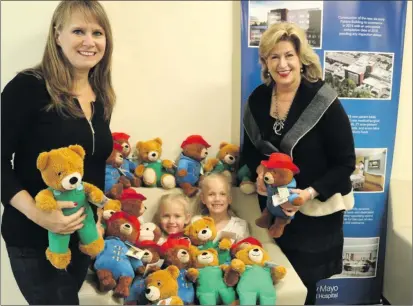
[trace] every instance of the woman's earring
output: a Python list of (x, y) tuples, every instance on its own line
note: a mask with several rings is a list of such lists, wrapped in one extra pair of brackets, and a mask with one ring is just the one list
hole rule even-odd
[(300, 71), (302, 74), (304, 70), (303, 67), (301, 67)]
[(269, 72), (267, 70), (266, 75), (266, 77), (269, 78), (271, 76)]

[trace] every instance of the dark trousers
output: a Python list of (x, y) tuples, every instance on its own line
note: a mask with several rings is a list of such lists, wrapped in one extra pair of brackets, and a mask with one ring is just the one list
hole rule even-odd
[(89, 256), (84, 254), (76, 247), (71, 247), (72, 257), (71, 262), (65, 271), (57, 269), (46, 259), (45, 250), (40, 250), (22, 247), (6, 246), (10, 260), (12, 271), (21, 292), (29, 305), (79, 305), (78, 293), (84, 281), (91, 261)]
[[(303, 282), (303, 283), (307, 289), (307, 294), (305, 302), (305, 305), (315, 305), (316, 303), (316, 282), (307, 282), (300, 274), (300, 270), (296, 269), (297, 274), (299, 275)], [(258, 198), (261, 211), (265, 209), (266, 205), (267, 197), (265, 196), (258, 195)], [(294, 267), (293, 261), (291, 262), (291, 259), (289, 258), (290, 261)], [(288, 257), (286, 253), (287, 259)]]

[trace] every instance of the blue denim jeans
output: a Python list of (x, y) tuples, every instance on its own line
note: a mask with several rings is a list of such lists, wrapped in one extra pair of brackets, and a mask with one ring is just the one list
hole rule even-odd
[(46, 259), (45, 250), (41, 250), (22, 247), (6, 246), (10, 260), (12, 271), (21, 292), (29, 305), (79, 305), (78, 293), (85, 279), (91, 261), (90, 257), (84, 254), (76, 247), (71, 248), (72, 256), (71, 262), (66, 270), (59, 270), (52, 266), (50, 262)]

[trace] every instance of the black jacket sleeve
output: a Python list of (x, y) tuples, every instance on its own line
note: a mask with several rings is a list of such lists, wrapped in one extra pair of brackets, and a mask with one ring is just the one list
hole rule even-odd
[(259, 152), (251, 141), (244, 128), (243, 135), (243, 142), (241, 151), (240, 166), (240, 167), (246, 164), (250, 170), (252, 175), (251, 176), (251, 181), (255, 181), (257, 176), (256, 169), (259, 165), (261, 161), (262, 160), (266, 158)]
[(17, 193), (25, 188), (21, 184), (15, 174), (12, 165), (13, 155), (19, 142), (21, 141), (29, 123), (36, 114), (38, 105), (37, 92), (36, 87), (39, 88), (39, 80), (34, 77), (29, 75), (19, 74), (6, 85), (1, 95), (1, 202), (5, 205), (9, 205), (10, 201)]
[(342, 186), (343, 181), (349, 180), (351, 174), (355, 168), (355, 151), (353, 135), (349, 119), (343, 107), (337, 98), (326, 112), (320, 123), (322, 124), (321, 128), (324, 146), (329, 165), (329, 169), (326, 174), (312, 184), (312, 186), (319, 194), (318, 198), (323, 202), (337, 192), (337, 186)]

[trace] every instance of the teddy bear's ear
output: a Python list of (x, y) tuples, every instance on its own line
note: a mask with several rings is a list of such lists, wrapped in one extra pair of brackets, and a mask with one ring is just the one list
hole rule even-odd
[(190, 234), (190, 225), (189, 225), (185, 227), (184, 230), (184, 236), (189, 236)]
[(220, 146), (218, 147), (221, 149), (225, 146), (229, 144), (226, 142), (221, 142)]
[(171, 265), (166, 268), (166, 269), (171, 275), (174, 279), (177, 279), (180, 273), (179, 269), (174, 265)]
[(85, 151), (82, 146), (78, 145), (70, 145), (69, 148), (71, 150), (77, 154), (83, 159), (84, 159), (86, 153), (85, 152)]
[(141, 147), (142, 147), (143, 143), (142, 141), (138, 141), (136, 145), (136, 146), (139, 151)]
[(161, 138), (158, 137), (153, 140), (158, 143), (160, 145), (162, 145), (162, 141)]
[(203, 217), (204, 220), (210, 223), (214, 223), (214, 219), (211, 217)]
[(37, 161), (37, 169), (41, 171), (42, 171), (46, 168), (48, 161), (49, 157), (49, 153), (47, 152), (43, 152), (38, 156)]
[(216, 250), (212, 248), (206, 250), (211, 253), (212, 253), (216, 256), (218, 257), (218, 253), (217, 250)]

